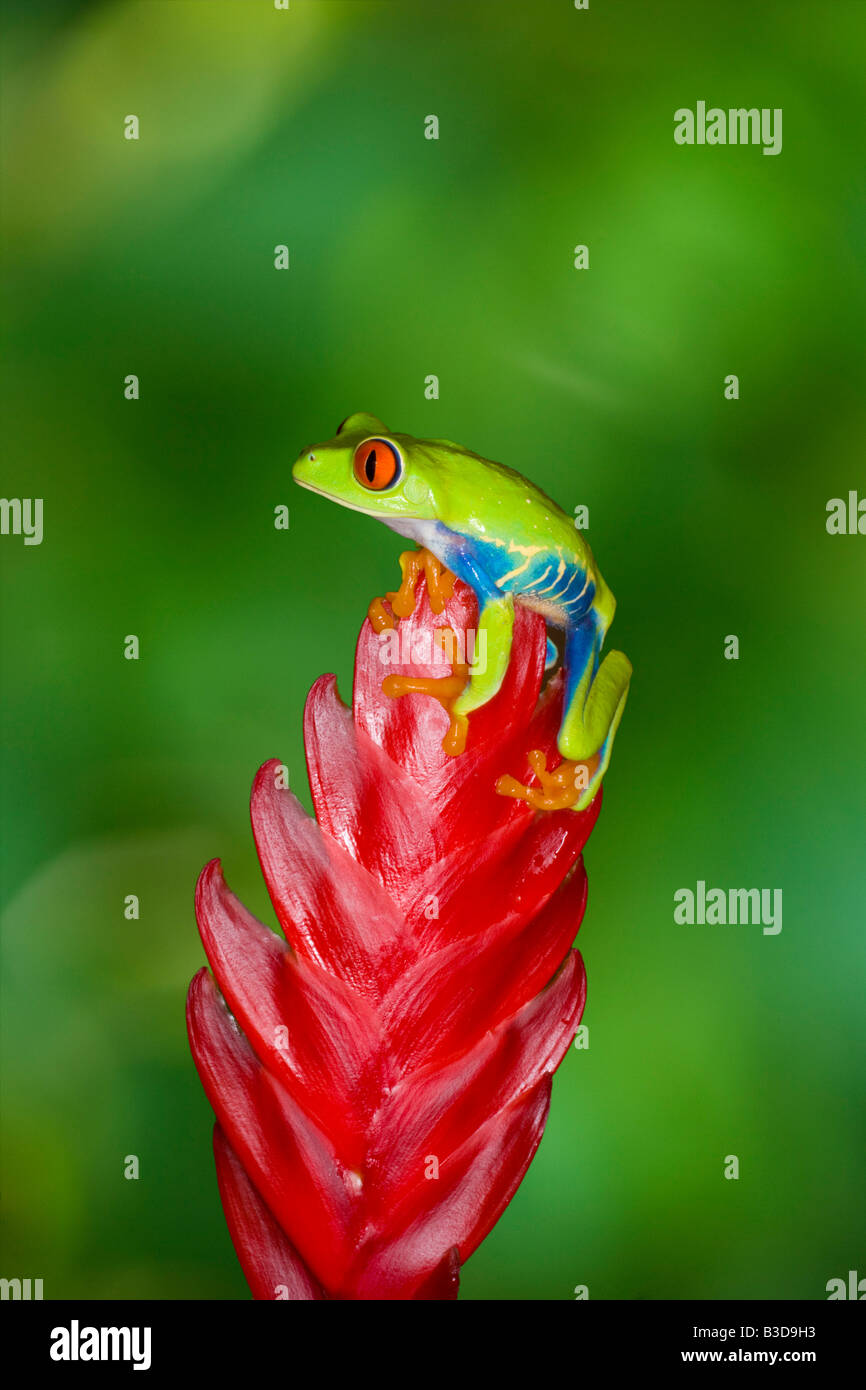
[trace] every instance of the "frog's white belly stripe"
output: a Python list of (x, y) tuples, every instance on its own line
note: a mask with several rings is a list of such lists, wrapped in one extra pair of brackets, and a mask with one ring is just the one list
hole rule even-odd
[(408, 518), (397, 520), (393, 520), (377, 514), (370, 513), (395, 532), (415, 541), (437, 555), (436, 536), (447, 530), (442, 524), (434, 520), (428, 519)]

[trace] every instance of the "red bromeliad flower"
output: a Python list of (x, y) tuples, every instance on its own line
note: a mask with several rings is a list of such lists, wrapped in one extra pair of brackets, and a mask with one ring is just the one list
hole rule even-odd
[[(539, 810), (496, 789), (502, 775), (533, 782), (529, 753), (541, 749), (554, 766), (562, 697), (560, 674), (543, 686), (546, 640), (543, 618), (517, 605), (511, 663), (499, 695), (469, 717), (465, 752), (453, 757), (441, 746), (449, 735), (448, 696), (465, 681), (465, 644), (478, 616), (473, 592), (457, 581), (445, 605), (432, 584), (433, 602), (413, 571), (402, 592), (408, 616), (383, 639), (366, 620), (357, 645), (352, 709), (340, 703), (334, 676), (321, 676), (309, 694), (305, 718), (306, 754), (316, 821), (284, 787), (279, 762), (265, 763), (252, 786), (251, 820), (262, 871), (285, 941), (251, 915), (225, 885), (217, 859), (206, 866), (197, 886), (196, 915), (210, 970), (197, 973), (188, 992), (188, 1030), (195, 1063), (217, 1118), (214, 1141), (219, 1188), (232, 1239), (254, 1298), (456, 1299), (461, 1265), (489, 1232), (514, 1194), (541, 1140), (554, 1074), (575, 1035), (586, 997), (582, 957), (571, 946), (586, 905), (586, 878), (581, 852), (600, 810), (601, 791), (586, 810)], [(433, 632), (448, 627), (458, 640), (453, 676)], [(370, 607), (379, 628), (390, 619), (380, 602)]]

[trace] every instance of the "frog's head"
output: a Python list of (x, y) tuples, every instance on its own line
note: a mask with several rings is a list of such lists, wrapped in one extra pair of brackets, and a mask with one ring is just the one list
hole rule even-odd
[(436, 476), (440, 465), (435, 452), (410, 436), (394, 434), (376, 417), (366, 413), (355, 413), (344, 419), (334, 438), (302, 451), (293, 467), (293, 477), (302, 486), (325, 496), (344, 506), (390, 522), (399, 523), (401, 519), (432, 519), (437, 515), (435, 493)]

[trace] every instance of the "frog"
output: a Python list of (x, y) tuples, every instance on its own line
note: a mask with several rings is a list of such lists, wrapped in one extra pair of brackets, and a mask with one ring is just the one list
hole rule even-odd
[[(629, 689), (633, 666), (621, 651), (600, 653), (617, 604), (573, 518), (523, 474), (445, 438), (427, 439), (392, 431), (375, 415), (358, 411), (344, 419), (331, 439), (302, 449), (292, 468), (293, 478), (301, 486), (342, 506), (376, 519), (420, 548), (402, 555), (403, 585), (387, 597), (401, 617), (411, 612), (417, 575), (425, 571), (434, 612), (440, 611), (450, 590), (445, 586), (452, 575), (470, 587), (479, 605), (474, 655), (448, 704), (455, 724), (446, 751), (456, 755), (464, 751), (469, 717), (501, 691), (510, 660), (517, 603), (543, 616), (547, 630), (546, 667), (562, 664), (564, 675), (562, 714), (555, 746), (562, 760), (550, 769), (542, 749), (527, 755), (536, 785), (503, 774), (495, 789), (541, 810), (587, 810), (601, 789)], [(381, 625), (390, 621), (378, 600), (376, 611)], [(560, 646), (551, 639), (550, 630), (560, 634)]]

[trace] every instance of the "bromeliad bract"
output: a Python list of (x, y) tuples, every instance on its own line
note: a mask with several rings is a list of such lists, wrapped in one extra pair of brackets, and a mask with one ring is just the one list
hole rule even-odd
[(423, 566), (410, 572), (410, 610), (395, 630), (383, 604), (373, 605), (358, 639), (352, 707), (343, 706), (331, 675), (316, 681), (306, 703), (305, 744), (315, 821), (286, 787), (277, 761), (262, 766), (252, 787), (251, 818), (261, 868), (284, 939), (252, 916), (226, 885), (215, 859), (198, 880), (195, 911), (210, 968), (195, 975), (188, 996), (188, 1029), (194, 1059), (216, 1117), (214, 1144), (220, 1193), (234, 1246), (253, 1294), (258, 1299), (456, 1299), (461, 1265), (490, 1231), (520, 1183), (540, 1141), (548, 1110), (552, 1078), (577, 1030), (585, 1000), (585, 968), (572, 943), (586, 906), (586, 878), (581, 852), (600, 810), (601, 790), (586, 809), (539, 810), (504, 791), (509, 783), (532, 785), (539, 749), (555, 768), (564, 683), (558, 673), (543, 686), (547, 638), (543, 617), (517, 606), (511, 660), (499, 694), (471, 715), (463, 753), (446, 752), (451, 720), (438, 682), (465, 675), (464, 656), (478, 617), (474, 593), (461, 582), (428, 592)]

